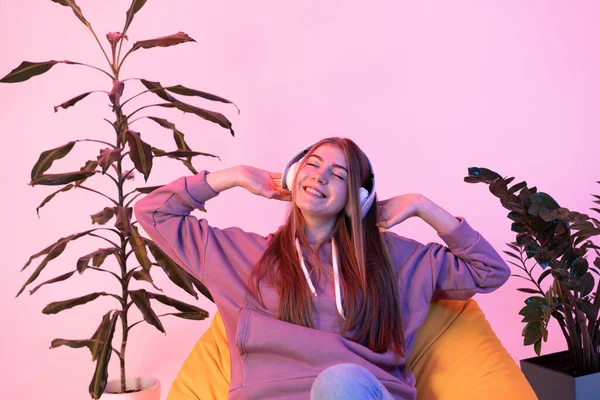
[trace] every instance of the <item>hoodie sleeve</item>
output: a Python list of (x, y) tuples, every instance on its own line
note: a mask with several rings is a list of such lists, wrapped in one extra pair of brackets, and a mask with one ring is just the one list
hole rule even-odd
[(456, 299), (465, 300), (477, 293), (488, 293), (495, 290), (507, 281), (511, 273), (510, 269), (501, 257), (491, 245), (461, 217), (458, 217), (459, 223), (452, 231), (437, 234), (448, 246), (437, 243), (424, 244), (390, 233), (393, 247), (391, 253), (395, 268), (399, 268), (400, 286), (405, 290), (411, 292), (413, 296), (425, 295), (427, 299), (435, 298), (440, 299)]
[[(247, 269), (252, 264), (249, 258), (263, 250), (265, 239), (259, 235), (245, 232), (238, 228), (219, 229), (208, 225), (206, 219), (198, 219), (190, 214), (195, 209), (204, 209), (205, 202), (218, 195), (206, 181), (205, 177), (208, 172), (203, 171), (194, 176), (182, 177), (150, 193), (136, 203), (134, 209), (136, 218), (141, 226), (149, 236), (167, 255), (188, 272), (207, 284), (212, 280), (222, 280), (224, 274), (236, 274), (241, 275), (248, 272), (240, 269)], [(244, 251), (249, 249), (255, 249), (255, 251)]]

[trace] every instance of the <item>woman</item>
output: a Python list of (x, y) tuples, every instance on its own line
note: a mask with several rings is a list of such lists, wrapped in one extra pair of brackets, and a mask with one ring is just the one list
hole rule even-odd
[[(415, 380), (406, 364), (418, 327), (424, 321), (431, 298), (467, 299), (476, 293), (492, 292), (508, 279), (511, 271), (490, 244), (468, 225), (464, 218), (456, 218), (420, 194), (405, 194), (377, 203), (375, 193), (375, 180), (369, 160), (356, 144), (348, 139), (327, 137), (295, 156), (281, 174), (243, 166), (181, 178), (153, 192), (137, 203), (135, 210), (139, 223), (162, 250), (209, 288), (221, 313), (226, 330), (231, 356), (231, 376), (230, 399), (416, 399)], [(266, 238), (237, 228), (217, 229), (191, 216), (190, 212), (221, 192), (236, 186), (270, 199), (291, 200), (291, 211), (284, 225)], [(447, 247), (434, 243), (424, 245), (385, 230), (413, 216), (418, 216), (434, 228)]]

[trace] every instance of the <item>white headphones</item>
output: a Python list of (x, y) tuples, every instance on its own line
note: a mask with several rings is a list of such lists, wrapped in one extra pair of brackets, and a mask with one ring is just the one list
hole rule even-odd
[[(297, 171), (298, 164), (313, 146), (314, 143), (308, 146), (303, 150), (299, 152), (293, 157), (288, 162), (284, 167), (281, 180), (283, 189), (287, 189), (291, 191), (293, 186), (293, 181)], [(367, 157), (371, 174), (372, 187), (370, 193), (366, 188), (362, 187), (359, 190), (359, 194), (361, 213), (361, 218), (365, 217), (373, 203), (375, 195), (375, 179), (372, 165), (370, 161)]]

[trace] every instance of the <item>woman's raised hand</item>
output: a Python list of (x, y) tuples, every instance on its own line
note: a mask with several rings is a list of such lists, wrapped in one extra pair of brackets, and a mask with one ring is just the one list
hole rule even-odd
[(378, 209), (378, 217), (377, 226), (386, 229), (388, 229), (410, 218), (418, 215), (423, 200), (423, 196), (419, 194), (402, 194), (386, 200), (380, 201), (377, 203)]
[(239, 185), (254, 194), (262, 196), (271, 199), (287, 201), (291, 201), (291, 192), (281, 187), (281, 173), (271, 172), (249, 166), (242, 166), (241, 171), (242, 179)]

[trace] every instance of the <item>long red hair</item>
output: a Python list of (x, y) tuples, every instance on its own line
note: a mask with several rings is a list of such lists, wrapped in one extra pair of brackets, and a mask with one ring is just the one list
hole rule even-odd
[[(371, 173), (367, 157), (351, 139), (334, 137), (321, 140), (312, 147), (302, 161), (297, 170), (301, 169), (310, 155), (320, 146), (327, 143), (338, 146), (345, 156), (349, 172), (346, 180), (348, 192), (346, 207), (339, 213), (330, 236), (324, 239), (310, 257), (313, 265), (319, 267), (318, 255), (323, 245), (334, 237), (338, 247), (338, 257), (343, 295), (343, 310), (345, 317), (341, 326), (341, 335), (361, 344), (378, 353), (383, 353), (389, 349), (399, 356), (405, 356), (405, 346), (396, 279), (384, 239), (376, 224), (378, 210), (374, 204), (362, 220), (358, 192), (361, 186), (370, 191), (372, 184)], [(277, 288), (279, 296), (278, 318), (283, 321), (314, 328), (311, 295), (302, 272), (295, 246), (296, 236), (304, 247), (310, 249), (304, 228), (305, 224), (301, 211), (295, 204), (295, 195), (292, 191), (292, 207), (285, 223), (274, 235), (262, 257), (254, 268), (251, 277), (252, 288), (260, 304), (265, 307), (258, 283), (264, 279)]]

